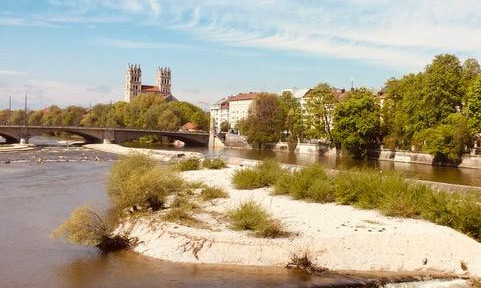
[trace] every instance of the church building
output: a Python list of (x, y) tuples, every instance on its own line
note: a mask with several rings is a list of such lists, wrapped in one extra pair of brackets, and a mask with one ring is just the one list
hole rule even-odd
[(156, 72), (155, 77), (155, 85), (142, 85), (142, 81), (141, 79), (142, 73), (140, 65), (134, 64), (129, 64), (127, 68), (125, 81), (124, 98), (125, 102), (130, 102), (137, 96), (143, 94), (153, 94), (158, 95), (165, 98), (166, 101), (174, 101), (178, 100), (171, 94), (171, 72), (170, 68), (166, 67), (159, 67)]

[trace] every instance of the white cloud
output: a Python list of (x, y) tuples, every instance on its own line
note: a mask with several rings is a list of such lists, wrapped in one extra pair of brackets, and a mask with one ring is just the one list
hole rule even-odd
[(178, 49), (189, 50), (195, 48), (191, 45), (187, 45), (175, 43), (167, 42), (151, 42), (135, 41), (122, 39), (104, 38), (100, 38), (96, 40), (98, 44), (115, 48), (124, 49)]
[[(228, 45), (256, 47), (266, 49), (293, 51), (313, 55), (359, 60), (386, 66), (399, 66), (407, 68), (422, 68), (435, 54), (445, 52), (456, 53), (461, 56), (477, 56), (481, 50), (481, 2), (474, 0), (448, 0), (442, 1), (420, 0), (391, 1), (385, 0), (331, 0), (321, 1), (269, 0), (260, 1), (194, 0), (175, 1), (170, 0), (72, 0), (70, 1), (52, 1), (56, 5), (73, 7), (70, 12), (78, 17), (82, 14), (88, 19), (79, 18), (86, 22), (97, 17), (102, 18), (120, 13), (118, 17), (137, 24), (166, 26), (172, 29), (183, 30), (196, 36), (200, 39), (218, 42)], [(130, 48), (164, 48), (164, 43), (146, 43), (136, 44), (120, 40), (112, 41), (108, 45)]]
[(26, 75), (29, 74), (23, 71), (9, 70), (0, 70), (0, 75), (5, 76), (13, 76), (22, 75)]
[[(57, 105), (62, 106), (75, 105), (88, 106), (91, 101), (92, 104), (99, 103), (107, 103), (110, 101), (116, 101), (121, 100), (122, 96), (121, 87), (116, 87), (100, 86), (96, 84), (87, 83), (65, 82), (49, 80), (38, 78), (26, 78), (21, 75), (16, 75), (19, 77), (12, 77), (9, 81), (5, 83), (0, 90), (0, 99), (7, 99), (11, 96), (14, 103), (23, 103), (24, 94), (28, 95), (29, 109), (37, 109), (45, 107), (47, 105)], [(14, 107), (15, 110), (21, 107)]]

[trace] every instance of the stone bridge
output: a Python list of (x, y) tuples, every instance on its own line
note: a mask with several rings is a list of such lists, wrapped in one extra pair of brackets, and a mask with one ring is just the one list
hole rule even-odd
[(208, 146), (209, 140), (209, 133), (176, 132), (172, 131), (150, 130), (130, 128), (111, 128), (89, 127), (72, 127), (50, 126), (20, 126), (0, 125), (0, 136), (6, 139), (6, 143), (16, 143), (21, 142), (21, 140), (27, 141), (30, 137), (46, 134), (51, 134), (57, 132), (64, 132), (80, 136), (84, 139), (86, 143), (120, 143), (138, 138), (146, 135), (163, 136), (182, 141), (187, 145), (194, 146)]

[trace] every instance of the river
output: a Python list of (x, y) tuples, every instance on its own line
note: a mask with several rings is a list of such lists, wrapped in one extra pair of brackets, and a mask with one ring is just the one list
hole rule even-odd
[[(314, 277), (301, 273), (281, 268), (231, 267), (211, 265), (193, 265), (170, 263), (142, 256), (132, 252), (124, 252), (101, 255), (95, 249), (66, 244), (50, 237), (51, 231), (65, 219), (74, 208), (86, 204), (98, 207), (107, 207), (108, 201), (105, 190), (105, 179), (115, 156), (104, 153), (80, 150), (83, 148), (50, 148), (31, 152), (26, 158), (24, 152), (1, 156), (11, 160), (11, 164), (0, 164), (0, 287), (10, 288), (25, 287), (46, 287), (50, 288), (77, 287), (264, 287), (315, 287), (335, 283), (353, 282), (353, 278), (327, 274), (323, 277)], [(46, 163), (38, 163), (32, 160), (36, 157), (52, 160)], [(69, 163), (63, 155), (69, 155)]]
[[(206, 148), (182, 147), (183, 150), (200, 152), (212, 156), (221, 156), (260, 160), (266, 158), (273, 157), (284, 163), (292, 164), (305, 165), (317, 162), (330, 169), (344, 169), (356, 167), (368, 167), (375, 168), (386, 171), (396, 171), (401, 173), (410, 178), (420, 179), (424, 180), (481, 187), (481, 170), (477, 169), (460, 168), (445, 166), (435, 166), (423, 164), (395, 162), (389, 161), (367, 160), (357, 160), (346, 157), (335, 157), (321, 156), (313, 154), (299, 154), (283, 152), (253, 150), (245, 149), (232, 149), (210, 150)], [(126, 146), (133, 147), (138, 147), (154, 149), (172, 149), (179, 150), (177, 147), (154, 144), (127, 143)]]
[[(319, 277), (281, 268), (270, 268), (181, 264), (161, 261), (130, 252), (113, 253), (106, 255), (99, 254), (95, 249), (66, 244), (49, 237), (52, 230), (68, 217), (73, 208), (86, 204), (105, 209), (109, 205), (105, 187), (105, 179), (116, 155), (78, 148), (47, 147), (30, 151), (0, 154), (0, 287), (16, 288), (21, 287), (46, 287), (50, 288), (77, 287), (283, 287), (326, 287), (332, 284), (357, 283), (365, 278), (360, 278), (329, 274)], [(225, 150), (222, 155), (257, 159), (274, 155), (265, 152), (261, 153), (243, 150)], [(291, 163), (305, 163), (301, 155), (293, 159), (287, 153), (279, 156), (283, 161)]]

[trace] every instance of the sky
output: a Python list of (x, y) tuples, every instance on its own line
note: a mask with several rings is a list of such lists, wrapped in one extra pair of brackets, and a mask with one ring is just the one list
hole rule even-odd
[(323, 81), (339, 88), (351, 88), (351, 78), (355, 85), (379, 89), (387, 79), (421, 71), (437, 53), (455, 53), (462, 61), (467, 58), (481, 58), (481, 1), (455, 0), (396, 0), (245, 0), (241, 1), (213, 0), (0, 0), (0, 109), (6, 109), (11, 96), (13, 108), (23, 108), (24, 94), (28, 94), (29, 108), (36, 109), (52, 105), (64, 106), (115, 102), (123, 99), (125, 72), (128, 63), (141, 64), (143, 84), (154, 84), (154, 72), (158, 66), (169, 66), (172, 71), (172, 92), (177, 98), (201, 106), (208, 106), (223, 97), (242, 92), (258, 91), (277, 92), (287, 88), (312, 87)]

